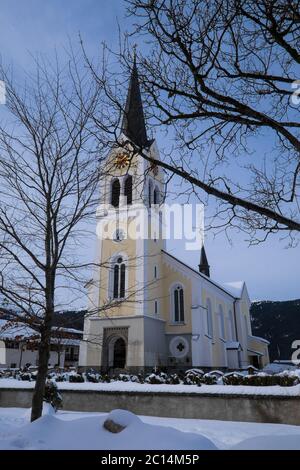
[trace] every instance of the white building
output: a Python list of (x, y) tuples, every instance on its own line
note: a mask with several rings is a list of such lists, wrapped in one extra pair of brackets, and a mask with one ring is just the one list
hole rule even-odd
[[(7, 320), (1, 319), (0, 322), (0, 368), (22, 368), (26, 366), (38, 366), (38, 344), (39, 340), (37, 332), (23, 324), (12, 323)], [(82, 340), (82, 331), (70, 328), (54, 327), (51, 340), (50, 352), (49, 367), (53, 367), (58, 366), (63, 367), (78, 366), (80, 340)]]

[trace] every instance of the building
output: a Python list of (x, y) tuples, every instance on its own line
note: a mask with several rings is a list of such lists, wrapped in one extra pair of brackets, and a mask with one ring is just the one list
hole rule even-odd
[[(154, 367), (183, 368), (195, 367), (233, 369), (245, 367), (251, 364), (262, 368), (268, 361), (268, 341), (252, 335), (249, 311), (250, 299), (244, 282), (230, 283), (222, 285), (210, 278), (210, 270), (204, 246), (199, 250), (199, 266), (191, 267), (166, 251), (166, 243), (162, 234), (165, 221), (161, 208), (165, 192), (164, 175), (160, 167), (150, 163), (140, 155), (130, 153), (130, 142), (142, 149), (147, 155), (155, 159), (160, 159), (156, 141), (148, 139), (146, 130), (136, 64), (133, 65), (119, 142), (120, 146), (111, 151), (105, 161), (106, 170), (100, 184), (100, 199), (97, 214), (97, 231), (99, 238), (93, 279), (88, 284), (89, 306), (84, 325), (84, 340), (81, 344), (79, 366), (108, 370), (112, 369), (143, 370)], [(147, 236), (136, 236), (142, 232), (141, 224)]]
[[(39, 336), (36, 332), (26, 325), (6, 320), (1, 318), (0, 323), (0, 368), (20, 368), (38, 365), (38, 348)], [(72, 328), (52, 327), (52, 334), (50, 352), (49, 367), (71, 367), (78, 366), (79, 348), (83, 332)]]

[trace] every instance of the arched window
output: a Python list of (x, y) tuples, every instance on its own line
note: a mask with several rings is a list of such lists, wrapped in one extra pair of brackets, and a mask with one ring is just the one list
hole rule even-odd
[(182, 286), (178, 285), (173, 289), (173, 319), (175, 323), (183, 323), (184, 321), (184, 292)]
[(213, 337), (213, 327), (212, 314), (212, 310), (211, 301), (208, 297), (206, 304), (207, 314), (207, 334), (212, 337)]
[(160, 200), (159, 194), (159, 190), (156, 186), (153, 193), (153, 203), (155, 204), (159, 204)]
[(225, 339), (225, 329), (224, 316), (224, 312), (222, 306), (223, 305), (219, 305), (219, 313), (218, 311), (219, 319), (219, 328), (220, 338)]
[(120, 193), (120, 184), (119, 179), (115, 179), (112, 183), (111, 190), (111, 204), (115, 207), (119, 207)]
[(130, 175), (129, 174), (126, 178), (124, 188), (124, 194), (126, 198), (127, 204), (128, 205), (132, 204), (132, 176)]
[(116, 299), (124, 298), (125, 296), (125, 288), (126, 266), (124, 262), (122, 257), (118, 257), (113, 267), (113, 298)]
[(249, 328), (247, 316), (244, 316), (245, 333), (246, 336), (250, 335), (249, 334)]
[(153, 185), (151, 180), (149, 180), (148, 191), (148, 202), (150, 208), (152, 204), (152, 199)]
[(229, 320), (229, 326), (228, 330), (230, 335), (230, 339), (234, 342), (235, 336), (234, 319), (232, 310), (229, 310), (228, 314)]

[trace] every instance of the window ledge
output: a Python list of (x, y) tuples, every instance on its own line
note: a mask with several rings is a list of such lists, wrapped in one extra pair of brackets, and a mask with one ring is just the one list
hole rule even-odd
[(207, 338), (212, 340), (213, 338), (214, 337), (208, 334), (204, 334), (205, 338), (206, 336)]
[(182, 326), (186, 325), (186, 322), (170, 322), (169, 325), (171, 326), (175, 326), (179, 325)]

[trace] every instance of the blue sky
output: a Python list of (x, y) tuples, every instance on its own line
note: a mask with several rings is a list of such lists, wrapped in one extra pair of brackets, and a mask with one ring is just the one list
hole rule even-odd
[[(90, 55), (99, 54), (101, 41), (105, 41), (113, 48), (118, 48), (118, 35), (117, 18), (122, 29), (126, 27), (126, 22), (124, 18), (125, 2), (121, 0), (25, 0), (1, 0), (0, 27), (0, 48), (2, 59), (7, 63), (12, 62), (26, 70), (31, 66), (30, 54), (42, 53), (52, 55), (55, 49), (60, 53), (68, 44), (69, 39), (76, 44), (80, 31)], [(245, 234), (231, 233), (233, 245), (229, 244), (224, 234), (220, 234), (215, 239), (209, 232), (206, 241), (207, 253), (211, 267), (212, 276), (217, 280), (223, 281), (246, 280), (251, 299), (291, 299), (300, 297), (299, 281), (300, 277), (300, 263), (299, 248), (293, 249), (286, 249), (287, 242), (281, 241), (279, 237), (273, 236), (265, 243), (255, 247), (248, 247)], [(171, 243), (168, 248), (174, 254), (195, 267), (198, 263), (198, 254), (194, 252), (185, 252), (183, 242)], [(0, 116), (2, 111), (0, 106)]]

